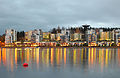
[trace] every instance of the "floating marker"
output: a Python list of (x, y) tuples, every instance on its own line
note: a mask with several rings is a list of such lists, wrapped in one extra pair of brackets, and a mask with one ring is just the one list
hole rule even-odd
[(28, 67), (28, 65), (29, 64), (25, 63), (24, 62), (23, 67)]

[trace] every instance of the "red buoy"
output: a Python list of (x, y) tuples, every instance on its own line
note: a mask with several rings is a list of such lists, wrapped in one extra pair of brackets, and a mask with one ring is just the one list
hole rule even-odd
[(28, 64), (26, 63), (23, 64), (24, 67), (28, 67)]

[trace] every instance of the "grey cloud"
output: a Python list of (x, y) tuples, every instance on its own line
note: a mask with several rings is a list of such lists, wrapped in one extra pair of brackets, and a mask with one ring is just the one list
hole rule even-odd
[(119, 9), (120, 5), (120, 1), (118, 0), (0, 0), (0, 34), (3, 34), (5, 29), (10, 28), (14, 28), (18, 30), (31, 30), (35, 28), (40, 28), (46, 31), (47, 31), (53, 27), (60, 26), (67, 26), (77, 25), (86, 24), (88, 23), (94, 26), (97, 25), (102, 26), (104, 23), (104, 26), (109, 27), (106, 25), (110, 25), (111, 23), (111, 27), (114, 27), (116, 25), (118, 28), (120, 23), (119, 21), (120, 17), (120, 11)]

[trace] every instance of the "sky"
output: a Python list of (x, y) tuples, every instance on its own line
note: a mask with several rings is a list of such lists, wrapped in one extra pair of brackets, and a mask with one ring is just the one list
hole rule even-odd
[(78, 27), (84, 24), (88, 24), (92, 26), (90, 27), (120, 27), (120, 9), (119, 11), (120, 4), (120, 0), (0, 0), (0, 35), (4, 33), (5, 33), (5, 29), (17, 29), (15, 30), (20, 31), (24, 30), (25, 31), (37, 29), (41, 29), (44, 31), (48, 31), (53, 28), (55, 27), (57, 28), (58, 26), (63, 27)]

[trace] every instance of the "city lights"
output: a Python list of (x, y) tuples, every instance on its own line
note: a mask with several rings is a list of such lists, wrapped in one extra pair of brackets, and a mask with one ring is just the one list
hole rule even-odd
[[(48, 32), (44, 32), (40, 29), (31, 30), (26, 32), (23, 31), (19, 32), (18, 32), (14, 29), (8, 29), (5, 31), (5, 35), (4, 37), (1, 37), (2, 41), (2, 43), (0, 40), (0, 46), (5, 47), (54, 47), (58, 46), (65, 47), (75, 47), (88, 46), (88, 47), (92, 46), (96, 47), (98, 46), (100, 47), (104, 46), (102, 47), (109, 46), (107, 47), (112, 46), (120, 46), (120, 28), (93, 28), (89, 26), (91, 25), (83, 25), (82, 27), (68, 28), (64, 28), (64, 27), (62, 28), (58, 27), (58, 29), (54, 28), (50, 31)], [(4, 38), (5, 37), (5, 42), (4, 40), (3, 42)]]

